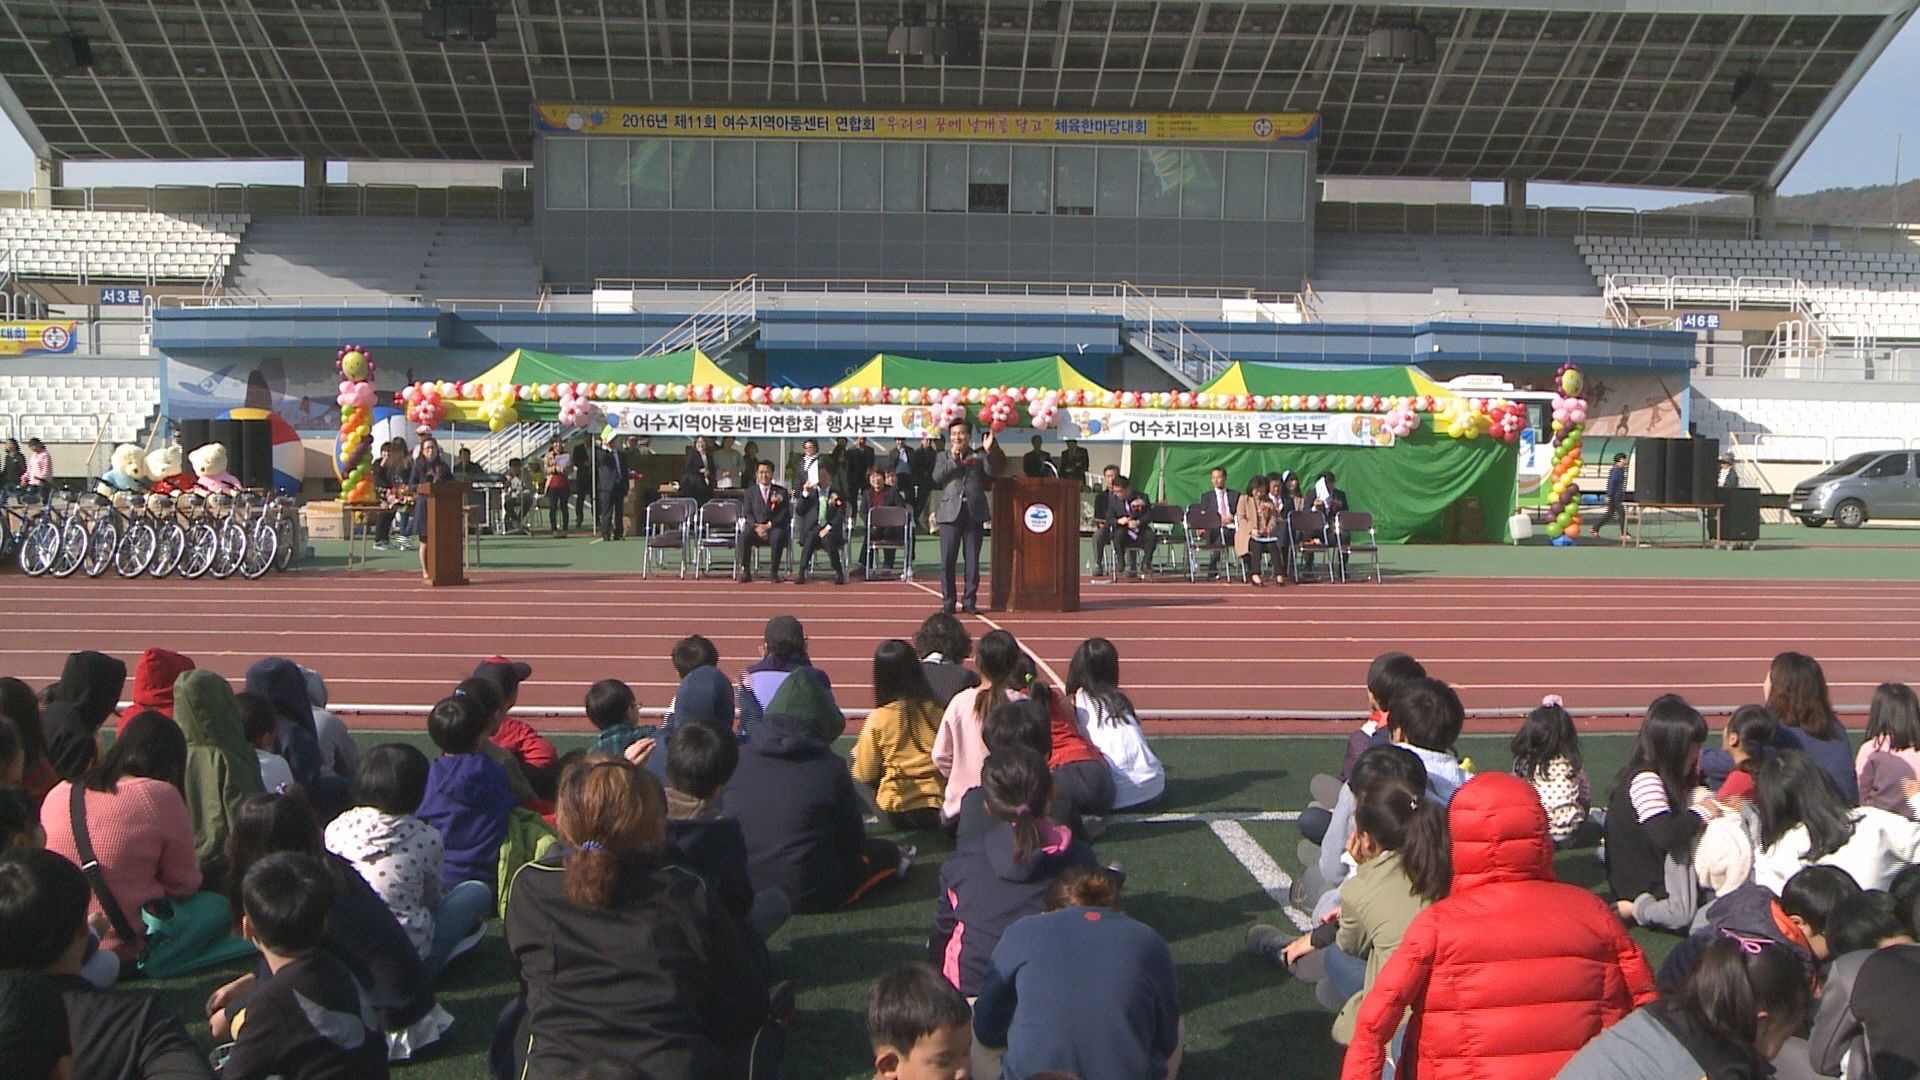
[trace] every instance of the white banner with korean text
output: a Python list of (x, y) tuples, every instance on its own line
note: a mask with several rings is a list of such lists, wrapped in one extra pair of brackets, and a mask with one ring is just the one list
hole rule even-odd
[[(1088, 406), (1060, 408), (1055, 430), (1043, 432), (1011, 427), (1002, 436), (1010, 441), (1039, 433), (1051, 441), (1071, 438), (1087, 442), (1166, 441), (1389, 447), (1396, 441), (1379, 414), (1296, 413), (1106, 409)], [(731, 436), (743, 439), (820, 438), (918, 439), (926, 433), (944, 439), (926, 406), (889, 405), (817, 407), (760, 405), (605, 402), (607, 428), (620, 433), (668, 437)]]

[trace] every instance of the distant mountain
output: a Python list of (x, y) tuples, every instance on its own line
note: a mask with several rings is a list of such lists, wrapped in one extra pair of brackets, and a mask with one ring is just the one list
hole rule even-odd
[[(1827, 189), (1802, 195), (1781, 197), (1776, 207), (1779, 220), (1846, 225), (1884, 225), (1893, 220), (1896, 204), (1893, 185)], [(1713, 216), (1744, 216), (1750, 213), (1751, 201), (1744, 195), (1674, 206), (1671, 211)], [(1907, 223), (1920, 222), (1920, 178), (1900, 185), (1897, 202), (1900, 217)]]

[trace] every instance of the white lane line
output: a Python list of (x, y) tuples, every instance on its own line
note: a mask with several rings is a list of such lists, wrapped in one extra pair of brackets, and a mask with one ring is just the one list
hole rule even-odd
[(1291, 879), (1262, 847), (1252, 837), (1240, 822), (1232, 820), (1215, 820), (1208, 826), (1299, 931), (1305, 932), (1313, 928), (1311, 915), (1296, 908), (1290, 902)]
[(1108, 821), (1135, 824), (1175, 824), (1227, 822), (1294, 822), (1301, 816), (1299, 811), (1278, 811), (1244, 812), (1220, 811), (1216, 812), (1175, 812), (1140, 814), (1114, 814), (1108, 816)]

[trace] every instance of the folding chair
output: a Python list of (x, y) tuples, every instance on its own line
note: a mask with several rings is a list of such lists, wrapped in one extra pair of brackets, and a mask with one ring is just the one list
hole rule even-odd
[(696, 578), (704, 576), (714, 566), (714, 552), (724, 550), (733, 572), (738, 573), (737, 538), (742, 518), (742, 505), (734, 500), (711, 500), (702, 505), (698, 512), (696, 536)]
[[(1171, 566), (1176, 567), (1180, 564), (1173, 561), (1175, 557), (1171, 549), (1174, 544), (1179, 544), (1186, 561), (1192, 563), (1191, 538), (1185, 531), (1186, 511), (1178, 506), (1163, 504), (1152, 504), (1148, 512), (1149, 525), (1159, 536), (1156, 553), (1156, 558), (1164, 551)], [(1150, 581), (1157, 571), (1152, 565), (1145, 570)]]
[[(914, 544), (911, 509), (903, 507), (873, 507), (868, 511), (863, 556), (868, 562), (872, 563), (871, 551), (900, 551), (902, 560), (898, 580), (910, 583), (913, 579), (913, 560)], [(874, 568), (870, 565), (863, 567), (867, 580), (873, 580)], [(879, 539), (882, 530), (890, 537), (897, 535), (898, 539)]]
[[(1379, 549), (1373, 518), (1369, 512), (1342, 511), (1335, 515), (1334, 530), (1337, 552), (1339, 577), (1342, 583), (1348, 582), (1348, 556), (1354, 552), (1369, 553), (1372, 563), (1372, 577), (1375, 584), (1381, 581)], [(1356, 542), (1356, 534), (1366, 533), (1366, 542)]]
[(1204, 504), (1194, 504), (1186, 510), (1184, 526), (1187, 543), (1189, 581), (1198, 581), (1200, 573), (1200, 558), (1203, 553), (1209, 555), (1226, 554), (1226, 579), (1232, 581), (1235, 569), (1240, 569), (1244, 580), (1244, 569), (1233, 552), (1234, 545), (1226, 536), (1218, 510)]
[(1303, 510), (1293, 512), (1287, 520), (1292, 536), (1292, 542), (1289, 549), (1292, 555), (1292, 575), (1296, 581), (1303, 580), (1301, 571), (1311, 558), (1313, 552), (1326, 549), (1327, 520), (1321, 511)]
[(656, 560), (662, 560), (669, 551), (677, 553), (679, 577), (684, 578), (688, 565), (688, 544), (691, 533), (689, 527), (699, 510), (693, 499), (675, 497), (661, 499), (647, 506), (643, 528), (644, 539), (642, 571), (643, 578), (648, 577), (650, 568)]

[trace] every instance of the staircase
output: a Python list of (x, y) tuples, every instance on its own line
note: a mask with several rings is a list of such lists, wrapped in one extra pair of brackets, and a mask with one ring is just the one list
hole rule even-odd
[(1120, 283), (1126, 345), (1165, 371), (1181, 385), (1191, 390), (1221, 375), (1234, 362), (1224, 352), (1162, 308), (1143, 292), (1126, 281)]
[(504, 473), (508, 460), (517, 457), (528, 460), (542, 451), (555, 436), (560, 434), (560, 425), (554, 422), (524, 422), (507, 426), (496, 432), (492, 432), (476, 443), (466, 444), (476, 464), (484, 471), (495, 474)]
[(323, 296), (349, 298), (419, 297), (429, 301), (445, 299), (529, 300), (539, 297), (538, 270), (528, 225), (519, 222), (446, 219), (301, 217), (258, 218), (242, 241), (231, 272), (229, 294), (245, 296)]
[(39, 319), (44, 317), (46, 310), (44, 302), (23, 288), (15, 271), (16, 259), (12, 248), (0, 248), (0, 319), (14, 321)]
[(757, 311), (760, 289), (756, 275), (748, 275), (708, 302), (641, 352), (640, 357), (657, 356), (696, 348), (715, 361), (747, 343), (758, 333)]

